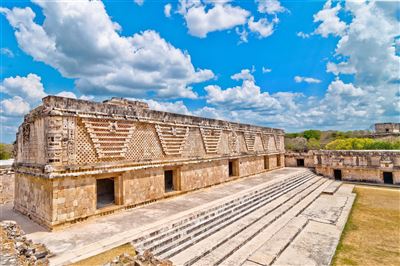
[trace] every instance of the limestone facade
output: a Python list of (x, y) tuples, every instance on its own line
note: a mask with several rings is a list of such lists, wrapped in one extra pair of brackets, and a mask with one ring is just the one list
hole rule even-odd
[(14, 182), (15, 178), (14, 176), (14, 172), (11, 165), (12, 163), (11, 161), (10, 164), (6, 164), (4, 165), (0, 164), (0, 204), (3, 204), (8, 202), (12, 202), (14, 198)]
[(367, 150), (319, 150), (317, 151), (311, 151), (304, 153), (288, 152), (285, 157), (285, 165), (291, 167), (295, 167), (299, 166), (299, 160), (304, 161), (304, 167), (315, 168), (316, 173), (332, 178), (350, 181), (355, 181), (375, 183), (384, 183), (400, 185), (400, 151), (390, 150)]
[(400, 123), (377, 123), (373, 126), (375, 127), (375, 132), (378, 133), (400, 133)]
[(102, 215), (166, 197), (228, 181), (245, 176), (282, 167), (284, 166), (284, 134), (283, 130), (217, 120), (150, 110), (146, 103), (116, 98), (100, 103), (53, 96), (49, 96), (43, 99), (42, 104), (27, 115), (18, 130), (15, 148), (15, 193), (14, 208), (49, 228), (85, 219), (91, 216)]

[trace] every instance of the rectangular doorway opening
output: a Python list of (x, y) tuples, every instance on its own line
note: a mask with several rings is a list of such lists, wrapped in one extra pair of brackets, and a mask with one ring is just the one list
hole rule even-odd
[(98, 209), (106, 207), (115, 203), (115, 197), (114, 182), (114, 178), (107, 178), (103, 179), (97, 179), (96, 182), (96, 190), (97, 200), (96, 205)]
[(393, 184), (393, 173), (391, 172), (383, 172), (383, 177), (385, 185), (386, 184)]
[(304, 167), (305, 166), (304, 161), (304, 159), (297, 159), (297, 167)]
[(235, 160), (229, 160), (228, 170), (230, 178), (232, 176), (238, 176), (238, 161), (237, 159)]
[(335, 180), (342, 180), (342, 171), (339, 169), (334, 169), (334, 176)]
[(269, 169), (269, 157), (268, 156), (264, 156), (264, 169), (267, 170)]
[(174, 191), (174, 181), (173, 183), (174, 177), (174, 171), (172, 170), (166, 170), (165, 169), (164, 174), (165, 192), (169, 192)]
[(279, 155), (277, 155), (277, 167), (280, 167), (281, 165), (281, 156)]

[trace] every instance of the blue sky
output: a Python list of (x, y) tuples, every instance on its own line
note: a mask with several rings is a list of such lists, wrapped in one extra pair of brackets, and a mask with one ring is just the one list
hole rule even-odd
[(39, 104), (42, 97), (52, 94), (100, 101), (115, 96), (145, 100), (154, 109), (282, 128), (289, 132), (311, 128), (322, 129), (366, 129), (376, 122), (399, 122), (400, 101), (399, 82), (399, 63), (400, 31), (398, 2), (294, 1), (263, 0), (255, 1), (149, 1), (145, 0), (97, 1), (48, 2), (36, 0), (32, 2), (22, 1), (3, 1), (0, 11), (1, 35), (0, 101), (1, 142), (12, 142), (24, 114)]

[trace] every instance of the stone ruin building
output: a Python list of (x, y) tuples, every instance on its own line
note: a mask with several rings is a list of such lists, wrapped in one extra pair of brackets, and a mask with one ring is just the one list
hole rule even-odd
[(375, 183), (396, 184), (400, 184), (400, 151), (390, 150), (385, 151), (373, 150), (319, 150), (300, 153), (292, 152), (286, 153), (285, 160), (285, 165), (291, 167), (306, 167), (315, 169), (316, 173), (324, 176), (338, 180), (357, 181)]
[(283, 130), (151, 110), (146, 103), (117, 98), (100, 103), (53, 96), (43, 98), (42, 104), (25, 116), (24, 121), (18, 130), (15, 148), (15, 191), (14, 208), (41, 224), (49, 228), (85, 219), (91, 216), (101, 215), (181, 193), (205, 187), (284, 166), (284, 134)]
[(375, 132), (379, 134), (386, 133), (386, 134), (395, 133), (400, 134), (400, 123), (377, 123), (373, 126), (375, 127)]

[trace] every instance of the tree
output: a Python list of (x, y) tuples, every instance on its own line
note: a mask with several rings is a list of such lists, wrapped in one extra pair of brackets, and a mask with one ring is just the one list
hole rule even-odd
[(286, 150), (295, 151), (305, 151), (307, 148), (307, 141), (305, 138), (301, 137), (298, 137), (294, 138), (285, 138), (285, 148)]
[(6, 144), (0, 143), (0, 160), (3, 160), (12, 158), (12, 145), (8, 144)]
[(303, 132), (303, 136), (308, 140), (313, 139), (311, 138), (318, 140), (320, 139), (321, 135), (321, 131), (317, 130), (307, 130)]
[(317, 150), (321, 148), (321, 146), (320, 141), (314, 138), (312, 138), (308, 140), (307, 147), (308, 150)]

